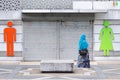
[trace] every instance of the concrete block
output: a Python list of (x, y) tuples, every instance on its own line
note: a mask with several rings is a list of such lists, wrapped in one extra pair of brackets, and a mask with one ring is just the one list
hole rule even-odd
[(72, 60), (45, 60), (41, 61), (40, 67), (40, 71), (43, 72), (73, 72), (74, 61)]

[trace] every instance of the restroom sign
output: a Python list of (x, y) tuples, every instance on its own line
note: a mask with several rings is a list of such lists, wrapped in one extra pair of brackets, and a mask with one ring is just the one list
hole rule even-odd
[(113, 1), (112, 4), (114, 7), (117, 6), (119, 6), (119, 2), (117, 1)]

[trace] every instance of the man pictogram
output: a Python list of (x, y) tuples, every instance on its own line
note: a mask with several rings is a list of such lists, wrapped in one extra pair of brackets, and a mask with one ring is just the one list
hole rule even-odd
[(7, 56), (14, 56), (14, 43), (16, 40), (16, 29), (12, 27), (13, 25), (13, 24), (10, 20), (7, 24), (8, 28), (5, 28), (4, 31), (4, 41), (5, 41), (7, 45), (6, 44), (7, 51), (6, 52)]

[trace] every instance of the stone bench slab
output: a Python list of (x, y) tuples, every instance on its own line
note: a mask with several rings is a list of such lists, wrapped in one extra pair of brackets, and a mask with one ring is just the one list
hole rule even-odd
[(73, 72), (74, 61), (72, 60), (42, 60), (40, 66), (40, 71), (43, 72)]

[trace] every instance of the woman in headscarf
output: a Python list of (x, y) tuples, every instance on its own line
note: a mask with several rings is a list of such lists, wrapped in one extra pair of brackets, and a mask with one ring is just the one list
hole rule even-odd
[[(88, 42), (86, 40), (86, 35), (84, 34), (82, 34), (79, 40), (78, 45), (79, 54), (78, 59), (78, 67), (82, 67), (87, 68), (85, 67), (90, 68), (90, 62), (89, 64), (90, 60), (89, 62), (89, 55), (87, 47), (88, 49)], [(80, 55), (81, 51), (86, 51), (87, 54), (85, 55), (81, 55), (81, 53)]]

